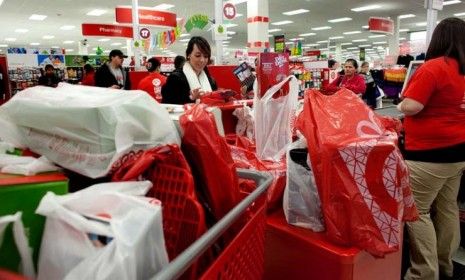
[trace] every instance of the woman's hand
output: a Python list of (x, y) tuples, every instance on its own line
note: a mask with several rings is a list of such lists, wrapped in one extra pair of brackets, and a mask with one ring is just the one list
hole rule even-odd
[(206, 94), (208, 93), (200, 88), (196, 88), (198, 89), (191, 90), (191, 92), (190, 96), (191, 100), (197, 100), (201, 96)]

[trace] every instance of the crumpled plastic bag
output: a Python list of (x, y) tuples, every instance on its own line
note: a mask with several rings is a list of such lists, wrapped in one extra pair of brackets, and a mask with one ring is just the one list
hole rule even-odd
[(21, 158), (28, 158), (23, 160), (25, 162), (13, 164), (9, 164), (1, 168), (0, 172), (4, 173), (15, 174), (30, 176), (40, 173), (46, 172), (57, 171), (61, 169), (61, 168), (55, 165), (51, 162), (44, 156), (37, 158), (27, 157), (23, 157), (15, 156)]
[(236, 135), (241, 136), (245, 135), (248, 139), (253, 140), (254, 138), (254, 118), (252, 109), (248, 106), (243, 106), (243, 107), (235, 109), (232, 114), (237, 117), (238, 121), (236, 127)]

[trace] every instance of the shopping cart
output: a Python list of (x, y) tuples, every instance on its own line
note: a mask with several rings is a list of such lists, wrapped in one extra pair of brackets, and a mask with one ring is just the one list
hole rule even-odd
[(272, 181), (272, 177), (268, 174), (247, 170), (238, 170), (238, 174), (240, 178), (255, 180), (257, 187), (253, 192), (249, 194), (236, 206), (195, 242), (179, 255), (163, 269), (151, 279), (155, 280), (176, 279), (182, 275), (192, 265), (196, 263), (198, 258), (220, 239), (225, 234), (237, 225), (237, 222), (242, 222), (247, 219), (242, 228), (235, 237), (209, 266), (209, 268), (198, 278), (203, 279), (261, 279), (264, 268), (264, 249), (266, 217), (266, 191)]

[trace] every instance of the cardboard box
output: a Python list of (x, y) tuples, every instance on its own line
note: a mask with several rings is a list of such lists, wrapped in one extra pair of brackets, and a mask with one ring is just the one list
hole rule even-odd
[[(10, 215), (20, 211), (23, 213), (22, 218), (29, 244), (33, 251), (33, 259), (36, 266), (37, 264), (44, 226), (45, 220), (43, 216), (35, 214), (36, 209), (43, 196), (49, 191), (59, 194), (66, 194), (68, 191), (68, 179), (61, 173), (53, 172), (51, 173), (45, 173), (33, 176), (25, 176), (0, 173), (0, 216)], [(18, 272), (20, 258), (14, 242), (10, 225), (6, 230), (3, 241), (0, 247), (0, 267), (5, 268), (9, 270)]]

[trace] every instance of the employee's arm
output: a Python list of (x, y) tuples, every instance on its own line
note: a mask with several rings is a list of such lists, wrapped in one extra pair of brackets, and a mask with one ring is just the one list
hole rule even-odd
[(403, 113), (407, 116), (410, 116), (415, 115), (421, 111), (424, 107), (424, 105), (417, 101), (413, 99), (409, 98), (405, 98), (402, 102), (397, 105), (397, 109)]

